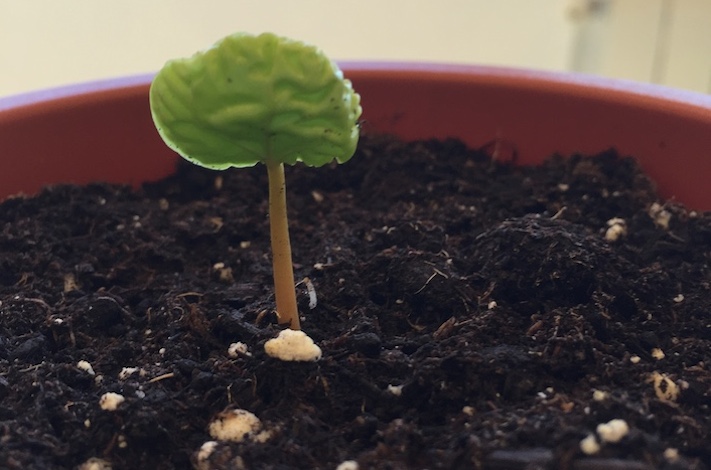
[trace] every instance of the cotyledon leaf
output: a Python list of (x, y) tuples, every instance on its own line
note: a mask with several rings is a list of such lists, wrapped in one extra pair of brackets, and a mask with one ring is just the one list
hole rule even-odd
[(191, 162), (214, 169), (252, 166), (260, 162), (277, 162), (293, 164), (300, 160), (309, 166), (320, 166), (335, 160), (343, 162), (349, 159), (355, 151), (359, 135), (357, 121), (361, 113), (360, 98), (337, 66), (315, 47), (269, 33), (256, 36), (238, 32), (223, 39), (210, 48), (187, 58), (168, 61), (155, 77), (150, 89), (150, 103), (153, 119), (160, 135), (169, 147)]

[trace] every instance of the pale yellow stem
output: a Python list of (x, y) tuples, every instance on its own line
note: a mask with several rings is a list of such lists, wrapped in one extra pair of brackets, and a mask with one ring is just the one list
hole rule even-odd
[(300, 330), (300, 324), (296, 298), (291, 249), (288, 226), (286, 199), (286, 189), (284, 167), (283, 163), (266, 163), (269, 181), (269, 212), (274, 280), (275, 289), (276, 307), (279, 324), (287, 324), (291, 329)]

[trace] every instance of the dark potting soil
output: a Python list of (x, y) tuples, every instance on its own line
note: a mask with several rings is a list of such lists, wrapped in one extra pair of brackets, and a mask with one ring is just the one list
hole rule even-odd
[[(269, 255), (266, 170), (262, 167), (217, 173), (181, 163), (177, 175), (138, 190), (106, 185), (52, 187), (31, 198), (12, 198), (0, 204), (0, 469), (99, 469), (102, 461), (116, 469), (330, 469), (355, 459), (360, 469), (709, 468), (711, 459), (711, 214), (700, 214), (660, 198), (632, 159), (607, 152), (595, 157), (553, 158), (538, 168), (519, 168), (453, 141), (402, 143), (383, 137), (364, 137), (351, 163), (320, 168), (287, 167), (291, 232), (302, 326), (324, 351), (320, 362), (286, 363), (266, 356), (262, 344), (277, 333)], [(259, 417), (270, 438), (204, 447), (211, 419), (228, 409), (245, 409)], [(100, 408), (100, 398), (109, 391), (126, 398), (114, 412)], [(629, 431), (609, 438), (598, 426), (624, 419)], [(227, 354), (230, 344), (247, 344), (248, 353)], [(315, 289), (317, 305), (310, 304), (309, 285)]]

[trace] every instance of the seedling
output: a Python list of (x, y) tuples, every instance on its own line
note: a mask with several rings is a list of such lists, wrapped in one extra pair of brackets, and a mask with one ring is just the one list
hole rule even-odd
[(269, 213), (276, 305), (279, 323), (300, 330), (287, 217), (284, 165), (302, 162), (308, 166), (318, 167), (335, 160), (340, 163), (347, 161), (354, 154), (359, 135), (358, 119), (361, 113), (360, 98), (337, 66), (315, 47), (269, 33), (254, 36), (238, 32), (221, 40), (210, 48), (191, 57), (167, 62), (154, 79), (150, 89), (150, 103), (153, 119), (159, 133), (169, 147), (191, 162), (212, 169), (251, 167), (261, 162), (266, 165), (269, 182)]

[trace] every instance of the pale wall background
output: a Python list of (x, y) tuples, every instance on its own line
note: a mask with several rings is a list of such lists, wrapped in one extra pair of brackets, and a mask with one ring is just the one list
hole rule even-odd
[(319, 45), (330, 57), (339, 60), (397, 60), (487, 64), (563, 71), (570, 70), (665, 84), (702, 91), (711, 91), (711, 0), (201, 0), (0, 0), (0, 96), (89, 80), (156, 71), (169, 58), (189, 55), (236, 31), (258, 32), (271, 31)]

